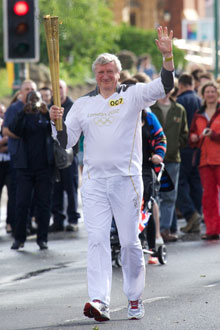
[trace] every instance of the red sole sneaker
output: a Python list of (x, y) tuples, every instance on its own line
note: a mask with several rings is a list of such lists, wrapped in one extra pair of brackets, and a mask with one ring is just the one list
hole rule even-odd
[(97, 321), (100, 322), (104, 322), (109, 320), (109, 318), (105, 317), (102, 315), (101, 315), (100, 311), (95, 308), (88, 302), (87, 302), (84, 307), (84, 314), (86, 317), (93, 318)]
[(93, 318), (94, 317), (92, 313), (92, 307), (90, 303), (88, 302), (87, 302), (84, 307), (84, 314), (86, 317)]

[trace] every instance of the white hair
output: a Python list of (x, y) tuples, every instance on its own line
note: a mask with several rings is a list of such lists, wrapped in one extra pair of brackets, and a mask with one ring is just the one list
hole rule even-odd
[(95, 71), (96, 65), (102, 65), (107, 64), (111, 62), (115, 62), (116, 67), (118, 72), (120, 72), (122, 69), (121, 63), (117, 56), (113, 54), (107, 53), (102, 53), (104, 54), (100, 54), (93, 63), (92, 65), (92, 69), (94, 73)]

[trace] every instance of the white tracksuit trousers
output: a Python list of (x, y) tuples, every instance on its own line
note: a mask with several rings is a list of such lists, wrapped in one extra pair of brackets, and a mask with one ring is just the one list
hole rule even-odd
[(83, 179), (83, 184), (81, 189), (82, 197), (84, 219), (88, 234), (88, 259), (87, 263), (88, 291), (91, 300), (98, 299), (109, 305), (110, 301), (112, 274), (112, 265), (110, 241), (110, 231), (113, 214), (115, 219), (118, 230), (121, 247), (121, 258), (124, 284), (123, 289), (125, 294), (129, 300), (137, 300), (143, 293), (145, 282), (145, 264), (142, 250), (138, 234), (138, 225), (143, 191), (142, 176), (113, 176), (115, 177), (96, 179)]

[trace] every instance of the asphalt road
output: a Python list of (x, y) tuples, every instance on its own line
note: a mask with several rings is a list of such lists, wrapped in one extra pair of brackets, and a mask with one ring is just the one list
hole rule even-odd
[[(199, 236), (183, 237), (176, 243), (167, 244), (168, 254), (168, 265), (146, 265), (146, 287), (143, 297), (146, 313), (145, 317), (138, 321), (127, 321), (127, 301), (122, 289), (122, 274), (120, 268), (113, 267), (113, 278), (111, 304), (111, 322), (99, 323), (93, 320), (85, 318), (82, 313), (84, 303), (88, 300), (86, 280), (86, 261), (87, 235), (82, 220), (80, 224), (80, 229), (78, 233), (65, 233), (49, 234), (49, 250), (41, 252), (36, 244), (34, 236), (28, 238), (23, 250), (13, 252), (10, 248), (12, 241), (11, 237), (5, 234), (4, 223), (1, 219), (0, 224), (0, 330), (27, 330), (38, 329), (63, 330), (67, 329), (86, 330), (143, 330), (220, 330), (220, 241), (208, 242), (200, 241)], [(179, 226), (183, 224), (184, 220), (179, 220)]]

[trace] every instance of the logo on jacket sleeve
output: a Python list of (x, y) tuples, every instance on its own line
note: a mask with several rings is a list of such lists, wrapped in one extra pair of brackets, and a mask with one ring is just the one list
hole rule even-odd
[(181, 117), (174, 116), (173, 118), (174, 122), (179, 123), (181, 122)]

